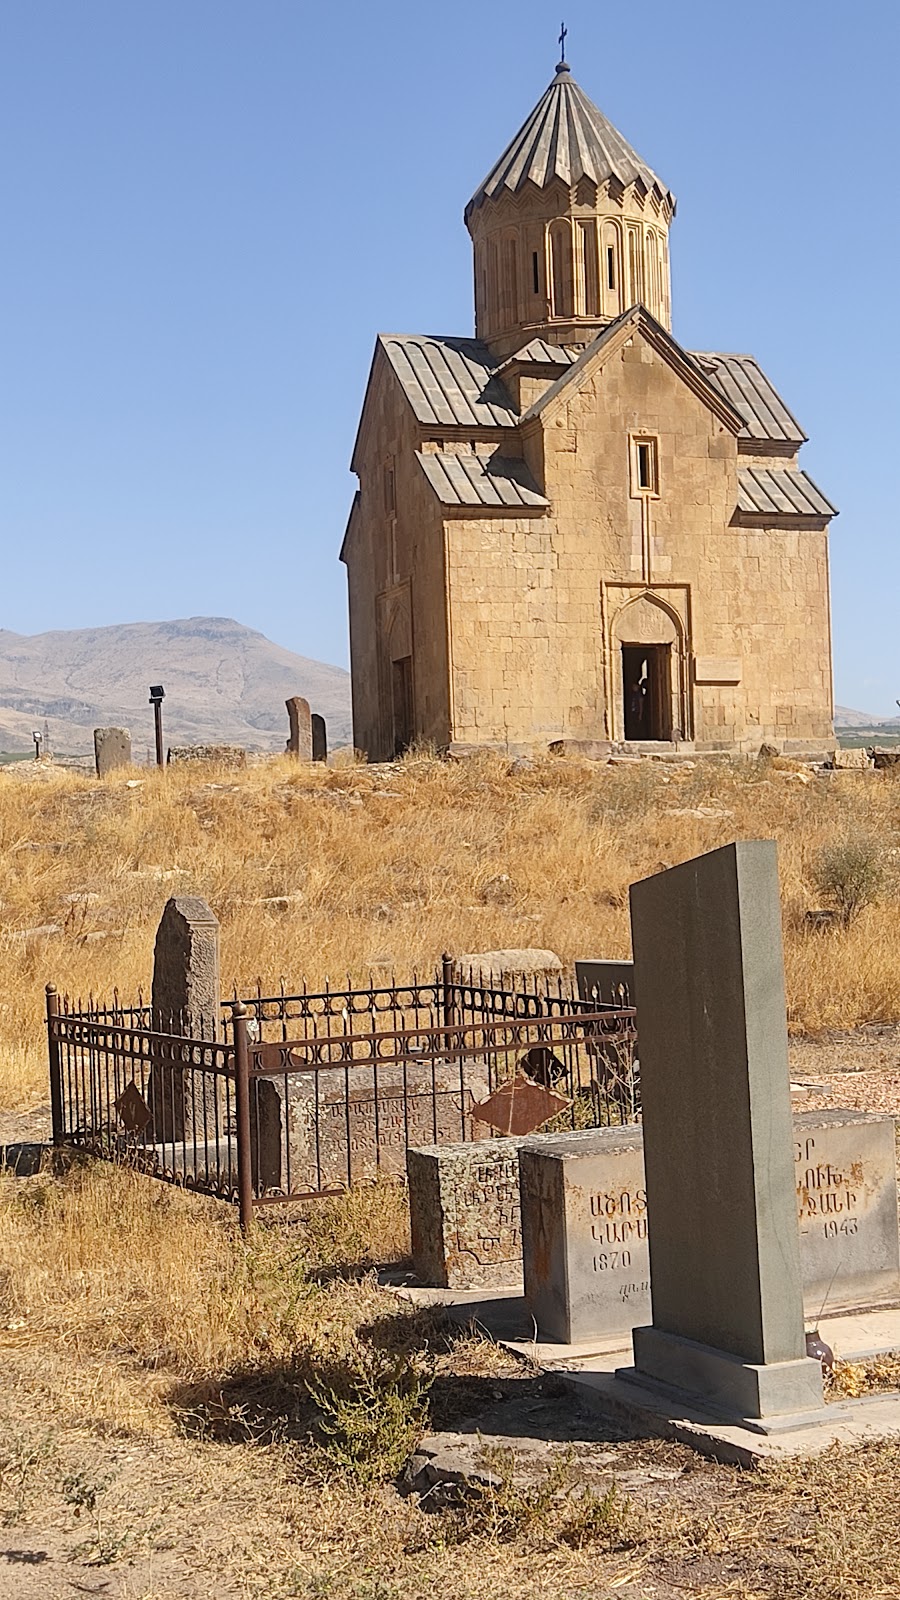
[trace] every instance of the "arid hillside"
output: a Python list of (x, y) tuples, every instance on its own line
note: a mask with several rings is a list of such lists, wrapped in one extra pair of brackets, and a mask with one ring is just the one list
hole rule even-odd
[(283, 750), (287, 729), (284, 699), (299, 693), (327, 720), (332, 748), (350, 741), (350, 677), (344, 669), (298, 656), (230, 618), (195, 618), (53, 632), (25, 637), (0, 629), (0, 750), (31, 750), (31, 730), (41, 731), (46, 718), (53, 751), (72, 754), (92, 751), (92, 729), (99, 725), (118, 725), (130, 728), (137, 760), (153, 742), (153, 716), (148, 704), (148, 685), (159, 682), (166, 688), (165, 729), (169, 743), (227, 742), (265, 751)]

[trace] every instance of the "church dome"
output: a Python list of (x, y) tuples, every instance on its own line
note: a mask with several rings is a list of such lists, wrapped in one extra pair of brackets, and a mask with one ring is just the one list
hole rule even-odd
[(503, 358), (537, 337), (559, 346), (584, 346), (615, 318), (636, 304), (643, 304), (667, 329), (672, 327), (668, 233), (676, 198), (574, 81), (569, 65), (561, 61), (548, 88), (466, 206), (465, 221), (475, 248), (476, 332)]
[(465, 219), (487, 199), (495, 199), (505, 190), (515, 195), (529, 182), (542, 190), (556, 178), (572, 188), (584, 177), (598, 187), (612, 178), (623, 188), (639, 183), (674, 215), (675, 197), (577, 84), (567, 63), (561, 62), (546, 92), (470, 200), (465, 213)]

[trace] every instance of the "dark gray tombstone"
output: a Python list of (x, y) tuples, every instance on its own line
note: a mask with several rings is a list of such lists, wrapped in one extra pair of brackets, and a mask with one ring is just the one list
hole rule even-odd
[(311, 714), (311, 738), (312, 758), (313, 762), (327, 762), (327, 732), (325, 718), (318, 714)]
[[(153, 1031), (198, 1040), (215, 1040), (218, 1032), (220, 999), (219, 947), (219, 920), (201, 897), (173, 897), (166, 903), (156, 936), (151, 1001)], [(216, 1080), (197, 1066), (182, 1066), (174, 1062), (157, 1060), (152, 1068), (149, 1093), (156, 1141), (180, 1141), (197, 1137), (210, 1138), (215, 1132)]]
[(131, 737), (129, 730), (115, 727), (95, 728), (93, 733), (96, 771), (98, 777), (103, 777), (115, 770), (132, 765)]
[(603, 1004), (623, 1005), (627, 1007), (635, 1006), (634, 962), (625, 960), (593, 959), (575, 961), (576, 982), (580, 999), (587, 1001), (597, 999)]
[(681, 1390), (699, 1407), (756, 1420), (822, 1406), (821, 1366), (806, 1356), (789, 1083), (777, 849), (772, 840), (734, 843), (631, 886), (633, 948), (640, 1001), (640, 1055), (653, 1326), (634, 1329), (634, 1379)]
[(298, 759), (308, 762), (313, 760), (312, 721), (308, 702), (302, 696), (294, 696), (285, 701), (290, 729), (287, 744), (287, 751)]

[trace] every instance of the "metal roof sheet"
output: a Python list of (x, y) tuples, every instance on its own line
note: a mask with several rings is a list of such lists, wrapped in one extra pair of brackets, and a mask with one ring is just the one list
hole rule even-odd
[(516, 194), (528, 181), (542, 189), (558, 178), (571, 187), (584, 177), (599, 185), (613, 176), (624, 186), (640, 180), (648, 192), (657, 191), (661, 202), (667, 198), (674, 211), (674, 197), (576, 83), (566, 63), (559, 63), (552, 83), (468, 203), (466, 214), (504, 190)]
[(450, 506), (471, 506), (518, 510), (524, 507), (545, 509), (550, 503), (540, 492), (523, 460), (491, 455), (417, 452), (417, 458), (429, 482), (442, 504)]
[(777, 515), (828, 517), (837, 514), (835, 509), (805, 472), (795, 469), (748, 466), (738, 468), (739, 493), (738, 498), (738, 511), (754, 515)]
[(801, 444), (807, 439), (805, 434), (753, 357), (748, 355), (698, 352), (691, 352), (693, 359), (701, 364), (712, 382), (747, 421), (740, 437)]
[(418, 421), (427, 425), (438, 424), (467, 427), (513, 427), (518, 419), (510, 397), (495, 374), (495, 363), (486, 345), (475, 339), (403, 335), (380, 335), (380, 342), (406, 393)]

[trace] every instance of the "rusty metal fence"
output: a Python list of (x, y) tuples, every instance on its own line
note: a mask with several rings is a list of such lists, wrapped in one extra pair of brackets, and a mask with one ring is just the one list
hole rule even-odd
[(54, 1143), (76, 1145), (98, 1156), (239, 1204), (245, 1225), (257, 1206), (333, 1195), (381, 1175), (404, 1175), (407, 1147), (467, 1141), (537, 1127), (594, 1127), (635, 1121), (639, 1114), (634, 1009), (578, 999), (564, 980), (534, 980), (511, 988), (457, 977), (448, 960), (430, 982), (265, 994), (260, 991), (223, 1007), (222, 1039), (206, 1041), (153, 1030), (151, 1008), (83, 1005), (47, 988), (47, 1020)]

